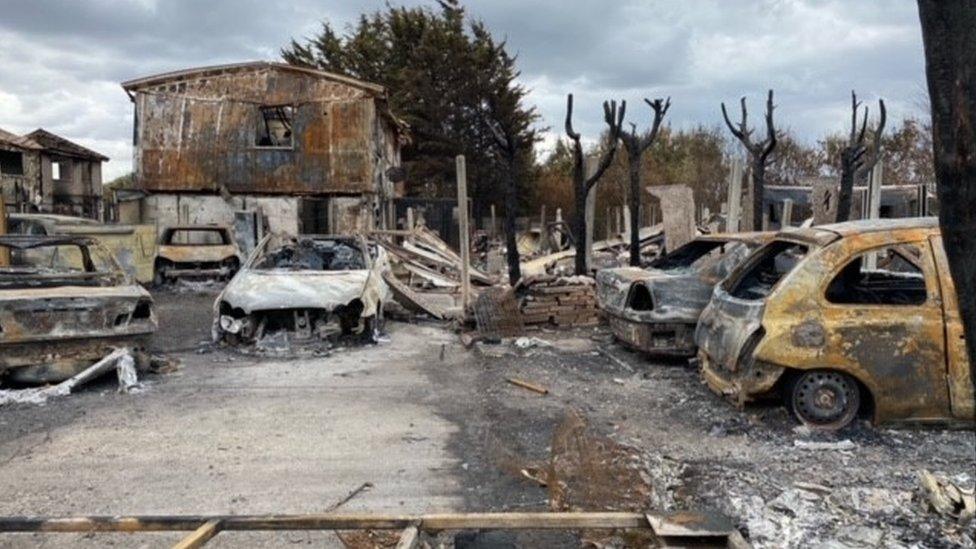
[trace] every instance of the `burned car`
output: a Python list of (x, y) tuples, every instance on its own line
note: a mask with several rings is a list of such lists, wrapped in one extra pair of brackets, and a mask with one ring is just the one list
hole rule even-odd
[(106, 249), (90, 237), (66, 236), (0, 235), (0, 379), (24, 383), (44, 383), (62, 381), (78, 373), (107, 355), (116, 347), (129, 347), (137, 351), (145, 346), (157, 327), (153, 301), (149, 293), (129, 278)]
[(383, 279), (382, 271), (389, 267), (382, 249), (370, 245), (360, 236), (305, 236), (290, 238), (268, 235), (255, 249), (245, 264), (215, 301), (213, 332), (215, 341), (225, 341), (232, 344), (251, 344), (270, 337), (283, 337), (289, 341), (329, 340), (342, 335), (358, 335), (373, 339), (382, 319), (382, 308), (389, 298), (389, 289)]
[(218, 225), (187, 225), (167, 227), (162, 233), (155, 263), (155, 283), (158, 285), (178, 279), (209, 279), (226, 280), (231, 278), (237, 271), (241, 263), (241, 254), (230, 227)]
[(973, 386), (955, 288), (949, 270), (937, 222), (933, 217), (850, 222), (782, 232), (748, 258), (715, 291), (700, 319), (696, 334), (703, 377), (713, 391), (734, 398), (740, 405), (766, 396), (781, 397), (801, 422), (819, 430), (840, 429), (862, 413), (876, 422), (963, 423), (971, 426), (974, 419)]
[(599, 270), (596, 276), (599, 306), (607, 317), (615, 337), (627, 346), (651, 354), (674, 356), (691, 356), (695, 354), (694, 333), (699, 316), (711, 297), (713, 287), (752, 252), (771, 237), (770, 233), (740, 233), (701, 236), (652, 262), (648, 268), (627, 267)]

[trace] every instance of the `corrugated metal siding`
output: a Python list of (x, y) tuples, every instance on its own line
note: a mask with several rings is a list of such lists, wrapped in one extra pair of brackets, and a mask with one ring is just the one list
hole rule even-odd
[[(232, 193), (308, 194), (355, 193), (382, 193), (375, 183), (384, 179), (377, 171), (374, 139), (386, 144), (396, 138), (377, 121), (375, 99), (357, 88), (341, 83), (287, 71), (263, 69), (257, 71), (224, 75), (170, 83), (140, 90), (136, 95), (139, 136), (135, 158), (138, 184), (147, 191), (213, 192), (224, 186)], [(253, 146), (261, 105), (293, 105), (293, 149), (279, 149)]]

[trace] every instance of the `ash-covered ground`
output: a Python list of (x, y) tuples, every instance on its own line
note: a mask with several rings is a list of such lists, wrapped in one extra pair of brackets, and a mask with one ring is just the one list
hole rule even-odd
[[(322, 512), (365, 483), (371, 485), (341, 506), (340, 511), (404, 512), (575, 509), (718, 511), (730, 517), (756, 547), (976, 547), (976, 524), (963, 525), (924, 509), (917, 474), (923, 468), (970, 488), (976, 475), (976, 435), (971, 431), (877, 429), (863, 422), (838, 435), (806, 433), (779, 405), (738, 410), (709, 392), (699, 381), (697, 371), (680, 361), (659, 362), (619, 348), (604, 329), (527, 333), (527, 339), (465, 348), (449, 325), (388, 322), (388, 339), (378, 345), (341, 347), (322, 357), (280, 358), (256, 357), (208, 345), (214, 289), (156, 292), (161, 327), (153, 348), (180, 363), (176, 372), (148, 376), (144, 393), (118, 395), (109, 379), (42, 406), (17, 405), (0, 409), (0, 486), (4, 486), (0, 515), (251, 513)], [(31, 534), (0, 537), (2, 546), (166, 545), (180, 536)], [(250, 533), (218, 535), (212, 546), (342, 545), (331, 533)], [(515, 537), (524, 546), (565, 546), (580, 542), (574, 534)], [(544, 396), (509, 383), (511, 377), (549, 390)]]

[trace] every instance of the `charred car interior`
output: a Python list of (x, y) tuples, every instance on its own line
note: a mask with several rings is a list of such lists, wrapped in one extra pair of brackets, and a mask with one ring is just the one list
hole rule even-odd
[(0, 309), (0, 382), (45, 383), (67, 379), (105, 356), (115, 347), (124, 346), (142, 349), (156, 328), (153, 300), (147, 291), (130, 280), (107, 251), (92, 239), (86, 237), (9, 235), (0, 237)]
[(155, 267), (155, 283), (159, 285), (181, 279), (205, 279), (228, 280), (238, 271), (241, 261), (241, 254), (230, 227), (215, 225), (188, 225), (169, 227), (162, 231)]
[(334, 341), (340, 336), (354, 335), (369, 339), (374, 338), (382, 320), (382, 304), (388, 297), (388, 290), (380, 272), (384, 259), (377, 247), (370, 248), (362, 237), (316, 236), (289, 238), (269, 236), (255, 250), (244, 266), (219, 296), (215, 304), (214, 339), (233, 344), (258, 344), (270, 345), (312, 341)]

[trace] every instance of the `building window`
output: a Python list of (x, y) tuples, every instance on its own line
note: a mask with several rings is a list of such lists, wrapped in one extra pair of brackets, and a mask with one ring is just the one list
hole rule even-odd
[(260, 106), (255, 138), (255, 145), (259, 147), (286, 148), (293, 148), (293, 143), (292, 123), (293, 119), (293, 106)]
[(51, 162), (52, 178), (54, 180), (61, 180), (62, 176), (62, 166), (61, 162)]
[(9, 175), (24, 175), (23, 154), (24, 153), (13, 151), (0, 150), (0, 174)]

